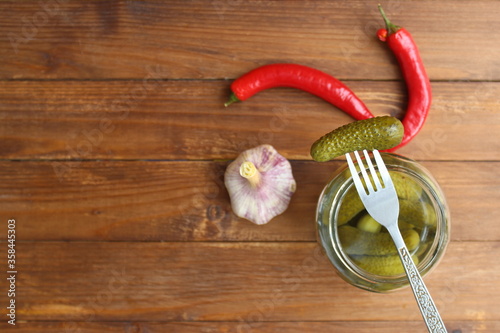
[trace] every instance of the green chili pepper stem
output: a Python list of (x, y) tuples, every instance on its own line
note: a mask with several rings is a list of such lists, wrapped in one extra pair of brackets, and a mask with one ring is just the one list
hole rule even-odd
[(235, 102), (239, 102), (240, 101), (237, 96), (233, 93), (231, 93), (231, 94), (228, 101), (223, 105), (226, 107), (227, 107), (233, 103)]
[(385, 22), (388, 35), (395, 33), (400, 29), (401, 29), (399, 26), (395, 25), (392, 23), (390, 21), (387, 17), (381, 5), (379, 4), (378, 3), (378, 8)]

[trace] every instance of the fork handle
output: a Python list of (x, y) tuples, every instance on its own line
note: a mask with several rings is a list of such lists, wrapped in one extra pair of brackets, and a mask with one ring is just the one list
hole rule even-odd
[(447, 333), (444, 323), (430, 294), (405, 244), (397, 225), (395, 228), (388, 228), (389, 231), (396, 245), (400, 257), (409, 280), (413, 293), (415, 297), (421, 313), (429, 332), (434, 333)]
[(409, 280), (410, 284), (424, 320), (430, 333), (438, 332), (446, 333), (447, 331), (434, 302), (423, 280), (405, 245), (404, 247), (398, 249), (399, 254)]

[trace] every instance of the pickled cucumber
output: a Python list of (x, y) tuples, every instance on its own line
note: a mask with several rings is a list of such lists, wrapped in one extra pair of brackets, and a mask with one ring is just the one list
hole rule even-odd
[[(397, 254), (397, 250), (389, 233), (372, 233), (363, 231), (349, 225), (345, 225), (338, 228), (338, 237), (345, 252), (350, 255), (365, 255), (380, 256)], [(408, 229), (401, 232), (406, 245), (409, 251), (411, 251), (417, 248), (420, 242), (420, 237), (419, 233), (412, 229)]]
[(405, 221), (403, 220), (405, 219), (399, 219), (398, 222), (398, 226), (400, 231), (402, 232), (403, 230), (410, 229), (414, 229), (415, 227), (416, 226)]
[[(364, 206), (354, 186), (352, 186), (346, 193), (338, 212), (337, 221), (337, 225), (340, 226), (349, 222), (364, 210)], [(419, 184), (405, 175), (397, 172), (391, 172), (391, 176), (399, 198), (401, 199), (419, 202), (422, 194), (422, 189)]]
[(399, 172), (390, 172), (391, 177), (398, 196), (398, 198), (407, 200), (418, 201), (420, 200), (423, 191), (421, 186), (417, 182), (406, 175)]
[(430, 227), (435, 227), (437, 222), (437, 218), (434, 210), (430, 203), (424, 201), (420, 201), (400, 200), (399, 204), (400, 208), (399, 220), (413, 225), (419, 228)]
[(375, 220), (371, 215), (367, 214), (364, 214), (359, 220), (357, 224), (357, 228), (363, 231), (373, 233), (377, 233), (381, 231), (382, 227), (382, 225)]
[(337, 220), (337, 226), (343, 225), (349, 222), (362, 211), (364, 210), (364, 206), (354, 186), (352, 186), (346, 193), (343, 200), (341, 205), (338, 211)]
[(397, 118), (389, 116), (381, 116), (377, 117), (355, 121), (340, 127), (325, 135), (312, 144), (310, 153), (314, 160), (320, 162), (324, 162), (353, 151), (366, 149), (369, 150), (383, 150), (392, 148), (399, 144), (402, 140), (404, 132), (404, 128), (401, 122)]
[[(400, 257), (396, 254), (397, 255), (379, 256), (352, 256), (351, 258), (354, 263), (359, 267), (364, 270), (373, 274), (385, 276), (389, 276), (402, 274), (405, 272)], [(417, 256), (413, 255), (412, 259), (416, 266), (419, 261)]]

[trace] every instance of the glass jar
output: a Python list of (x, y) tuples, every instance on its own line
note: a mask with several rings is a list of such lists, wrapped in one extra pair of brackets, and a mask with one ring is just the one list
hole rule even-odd
[[(410, 285), (397, 255), (397, 251), (384, 227), (379, 230), (366, 229), (359, 224), (361, 219), (366, 219), (367, 214), (357, 194), (347, 163), (334, 174), (332, 179), (323, 190), (319, 199), (316, 216), (318, 239), (332, 264), (343, 279), (356, 287), (375, 292), (389, 292)], [(442, 257), (448, 244), (450, 231), (448, 210), (444, 196), (439, 186), (428, 170), (413, 160), (395, 154), (381, 153), (395, 185), (400, 201), (400, 216), (399, 225), (406, 242), (422, 277), (431, 271)], [(389, 241), (392, 248), (387, 246)]]

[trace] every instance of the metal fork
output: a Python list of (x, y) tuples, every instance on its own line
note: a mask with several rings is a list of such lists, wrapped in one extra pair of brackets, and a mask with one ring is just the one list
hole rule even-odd
[[(365, 167), (358, 151), (354, 152), (364, 183), (364, 185), (355, 164), (351, 158), (350, 154), (346, 154), (346, 158), (349, 166), (356, 189), (367, 211), (373, 218), (387, 229), (391, 236), (395, 244), (407, 275), (418, 305), (429, 332), (447, 332), (436, 306), (415, 265), (401, 235), (398, 225), (399, 207), (399, 203), (396, 191), (388, 170), (380, 154), (377, 150), (373, 150), (373, 154), (382, 183), (377, 175), (377, 171), (372, 163), (370, 156), (367, 150), (363, 151), (367, 167)], [(371, 175), (371, 179), (367, 172), (367, 168)]]

